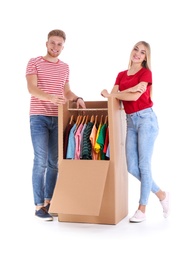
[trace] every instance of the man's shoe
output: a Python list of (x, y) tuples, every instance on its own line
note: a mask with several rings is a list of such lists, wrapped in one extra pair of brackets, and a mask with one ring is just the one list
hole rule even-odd
[(170, 196), (169, 192), (165, 192), (166, 196), (164, 200), (160, 201), (161, 204), (163, 208), (163, 215), (166, 219), (167, 218), (170, 212)]
[[(45, 208), (47, 212), (49, 212), (50, 204), (50, 203), (46, 205)], [(54, 217), (58, 217), (58, 213), (50, 213), (50, 215)]]
[(49, 210), (50, 204), (51, 203), (49, 203), (44, 207), (48, 213)]
[(40, 219), (46, 221), (52, 221), (53, 219), (53, 217), (49, 214), (45, 208), (46, 207), (42, 207), (41, 209), (35, 211), (35, 216)]
[(145, 215), (141, 210), (137, 210), (134, 215), (134, 216), (129, 219), (129, 222), (134, 223), (139, 223), (146, 220), (146, 216)]

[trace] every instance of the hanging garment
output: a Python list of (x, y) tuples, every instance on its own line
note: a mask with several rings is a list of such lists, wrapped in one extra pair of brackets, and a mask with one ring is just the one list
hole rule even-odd
[(97, 141), (101, 127), (102, 127), (102, 123), (101, 121), (98, 127), (97, 133), (96, 140), (94, 147), (94, 150), (97, 154), (97, 159), (100, 160), (101, 159), (100, 154), (100, 145), (101, 144), (97, 143)]
[(92, 158), (92, 148), (90, 138), (89, 139), (91, 131), (94, 124), (93, 122), (88, 122), (84, 130), (82, 144), (83, 145), (82, 150), (82, 159), (84, 159), (91, 160)]
[(75, 142), (74, 133), (76, 129), (76, 122), (71, 129), (69, 135), (67, 150), (66, 160), (67, 159), (74, 159), (75, 157)]
[(87, 125), (87, 124), (86, 122), (83, 126), (82, 130), (81, 131), (80, 144), (80, 159), (82, 159), (82, 155), (83, 145), (83, 137), (84, 131)]
[(106, 159), (105, 157), (105, 153), (103, 151), (104, 146), (105, 142), (105, 138), (106, 134), (107, 124), (103, 124), (100, 129), (98, 137), (96, 143), (97, 141), (97, 145), (98, 143), (100, 147), (100, 158), (101, 160), (105, 160)]
[(83, 126), (83, 123), (81, 123), (75, 133), (75, 159), (80, 159), (80, 149), (81, 147), (80, 148), (81, 142), (81, 132), (83, 128), (84, 124)]
[(94, 148), (95, 142), (96, 144), (97, 129), (96, 124), (94, 124), (92, 128), (92, 130), (89, 138), (90, 138), (92, 149), (92, 158), (93, 160), (97, 160), (98, 159), (98, 155), (95, 151)]
[(66, 128), (64, 132), (63, 139), (63, 158), (66, 159), (67, 154), (67, 150), (69, 137), (70, 131), (73, 125), (72, 123), (69, 123)]
[(106, 130), (105, 141), (103, 149), (103, 153), (105, 154), (105, 159), (109, 159), (110, 158), (110, 154), (109, 153), (109, 157), (107, 151), (109, 143), (109, 128), (108, 126)]

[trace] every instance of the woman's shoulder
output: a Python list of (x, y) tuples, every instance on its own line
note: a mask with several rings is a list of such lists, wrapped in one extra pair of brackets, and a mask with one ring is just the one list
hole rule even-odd
[(148, 68), (143, 67), (141, 70), (143, 72), (150, 72), (151, 74), (151, 70)]
[(121, 71), (118, 73), (118, 77), (122, 77), (123, 75), (127, 74), (127, 71), (129, 70), (123, 70), (125, 71)]
[(152, 74), (151, 70), (147, 68), (143, 67), (139, 72), (141, 74), (150, 74), (148, 75)]

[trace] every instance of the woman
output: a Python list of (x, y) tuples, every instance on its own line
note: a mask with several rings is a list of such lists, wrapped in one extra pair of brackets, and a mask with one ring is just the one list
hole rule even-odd
[(158, 197), (163, 208), (163, 213), (164, 217), (167, 217), (169, 213), (169, 193), (161, 190), (159, 186), (154, 181), (152, 177), (151, 166), (151, 161), (155, 140), (158, 134), (159, 127), (156, 115), (152, 108), (153, 104), (151, 97), (152, 87), (152, 75), (150, 63), (150, 46), (146, 41), (137, 42), (131, 52), (128, 69), (119, 73), (116, 79), (115, 84), (110, 94), (105, 88), (101, 93), (102, 96), (107, 98), (111, 96), (116, 98), (122, 101), (126, 115), (127, 123), (126, 146), (127, 167), (129, 172), (139, 180), (141, 184), (139, 204), (138, 208), (133, 216), (129, 220), (130, 222), (137, 223), (144, 221), (146, 219), (145, 215), (146, 207), (148, 203), (149, 196), (151, 191)]

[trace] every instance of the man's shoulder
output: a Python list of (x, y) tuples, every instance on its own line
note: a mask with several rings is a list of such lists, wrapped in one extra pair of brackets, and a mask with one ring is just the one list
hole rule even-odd
[(59, 58), (59, 63), (65, 65), (66, 66), (70, 66), (66, 63), (68, 62), (65, 62), (60, 59)]
[(59, 65), (61, 66), (59, 67), (63, 67), (65, 69), (69, 69), (69, 64), (59, 59), (58, 64)]
[(36, 56), (38, 57), (34, 57), (30, 58), (29, 62), (35, 63), (42, 60), (42, 56)]

